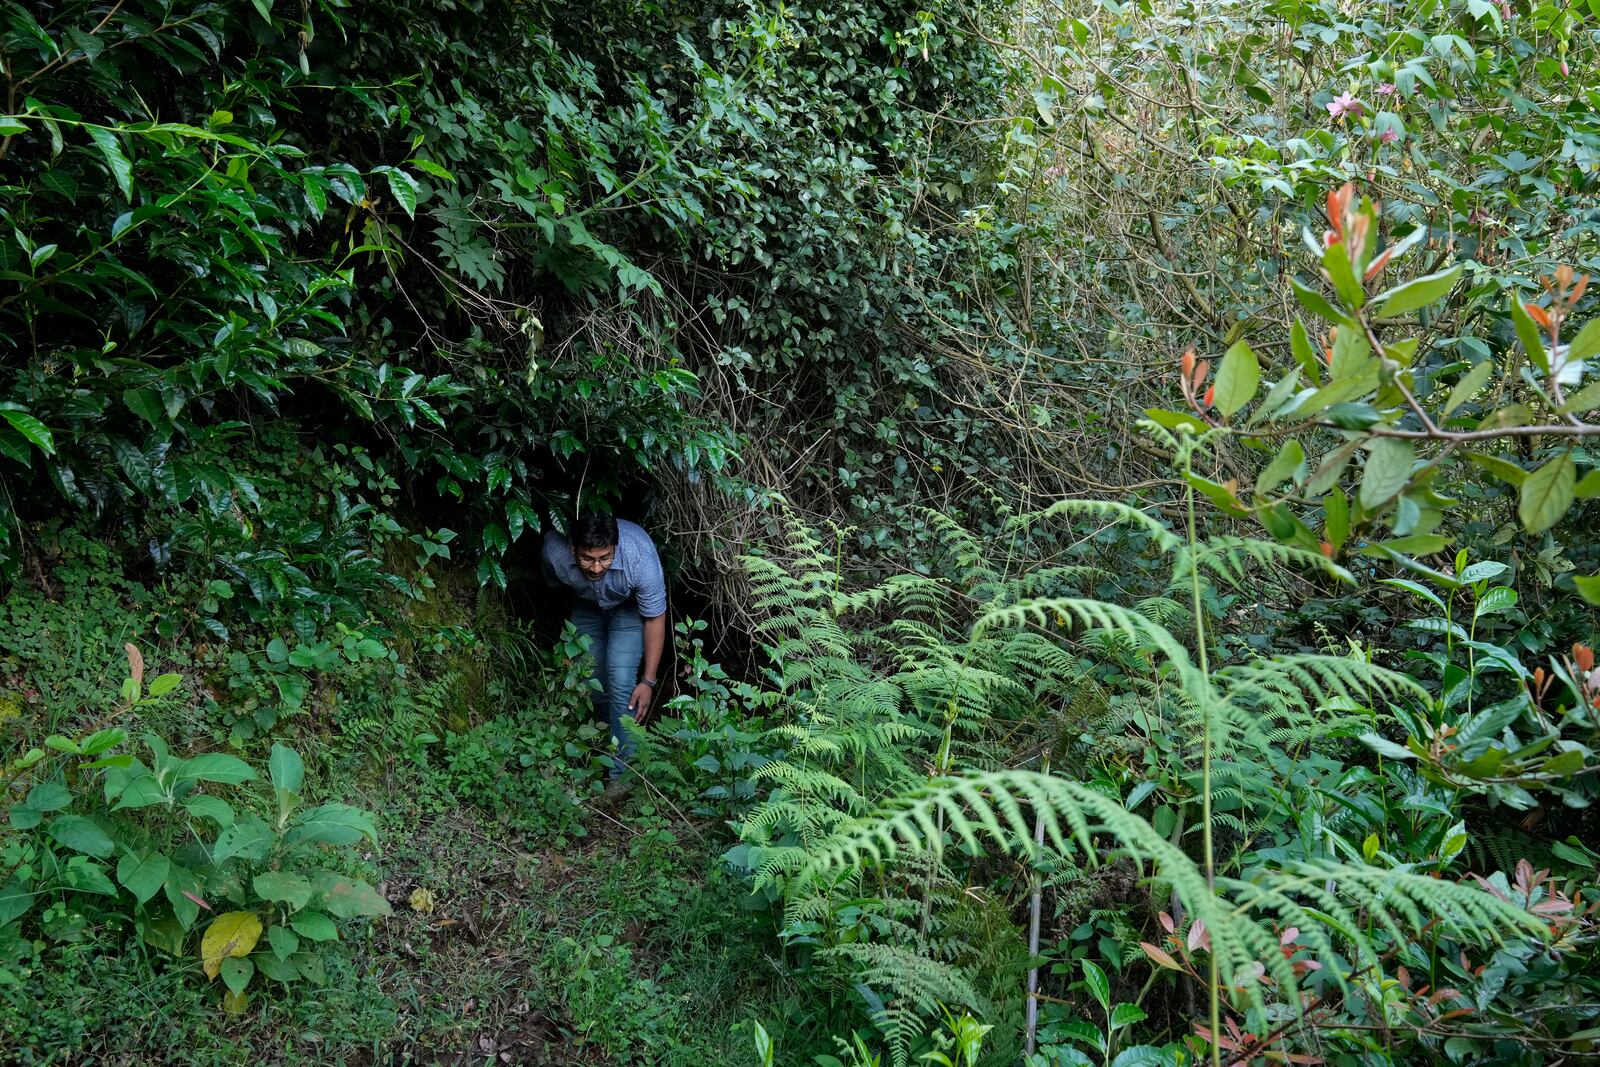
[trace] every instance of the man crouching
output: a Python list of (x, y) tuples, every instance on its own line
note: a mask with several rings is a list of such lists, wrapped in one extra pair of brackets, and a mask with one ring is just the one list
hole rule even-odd
[(630, 784), (624, 776), (634, 747), (621, 724), (626, 717), (645, 722), (653, 702), (666, 631), (666, 591), (657, 549), (649, 535), (637, 524), (592, 512), (582, 512), (570, 528), (570, 538), (553, 531), (546, 534), (542, 556), (547, 583), (569, 587), (577, 597), (570, 619), (578, 631), (588, 637), (602, 691), (595, 697), (597, 710), (603, 710), (616, 745), (607, 796), (619, 796)]

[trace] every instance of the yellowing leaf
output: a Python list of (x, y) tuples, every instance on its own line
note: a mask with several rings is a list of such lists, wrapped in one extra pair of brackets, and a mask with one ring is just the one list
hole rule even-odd
[(223, 959), (243, 957), (254, 949), (263, 931), (260, 919), (252, 912), (234, 911), (218, 916), (207, 929), (202, 939), (201, 954), (203, 969), (208, 979), (218, 978)]

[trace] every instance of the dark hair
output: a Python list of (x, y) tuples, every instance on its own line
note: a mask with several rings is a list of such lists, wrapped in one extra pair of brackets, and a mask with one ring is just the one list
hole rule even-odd
[(619, 538), (617, 522), (613, 516), (590, 511), (579, 513), (571, 528), (570, 543), (573, 549), (590, 549), (607, 548), (617, 545)]

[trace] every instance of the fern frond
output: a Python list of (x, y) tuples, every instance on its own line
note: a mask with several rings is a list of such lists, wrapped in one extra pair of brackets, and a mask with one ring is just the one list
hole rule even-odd
[(1231, 536), (1219, 536), (1205, 540), (1193, 549), (1184, 544), (1175, 550), (1171, 584), (1174, 588), (1188, 585), (1193, 568), (1208, 572), (1229, 586), (1239, 587), (1251, 577), (1253, 564), (1256, 570), (1272, 573), (1287, 566), (1320, 573), (1352, 585), (1356, 579), (1346, 569), (1319, 552), (1277, 542)]
[(1031, 525), (1038, 521), (1065, 515), (1087, 515), (1116, 522), (1130, 523), (1148, 532), (1163, 552), (1173, 552), (1184, 543), (1154, 517), (1119, 501), (1088, 499), (1064, 499), (1038, 512), (1014, 517), (1009, 525), (1013, 527)]
[(1005, 771), (938, 779), (910, 791), (876, 815), (853, 822), (814, 850), (796, 874), (799, 881), (834, 867), (882, 863), (895, 855), (928, 851), (940, 855), (946, 834), (976, 850), (984, 840), (1028, 857), (1036, 851), (1024, 806), (1043, 822), (1047, 840), (1064, 853), (1074, 844), (1094, 856), (1093, 835), (1106, 834), (1118, 840), (1121, 851), (1154, 866), (1153, 880), (1171, 888), (1189, 912), (1206, 923), (1222, 973), (1245, 987), (1254, 1006), (1260, 1007), (1257, 961), (1292, 1002), (1296, 986), (1293, 970), (1277, 949), (1277, 934), (1263, 920), (1299, 926), (1326, 968), (1345, 966), (1327, 930), (1332, 929), (1353, 945), (1358, 962), (1374, 961), (1376, 953), (1358, 915), (1399, 938), (1437, 918), (1462, 940), (1493, 944), (1515, 935), (1539, 939), (1546, 927), (1530, 913), (1473, 887), (1387, 869), (1332, 863), (1304, 863), (1256, 870), (1250, 880), (1217, 878), (1214, 892), (1198, 864), (1141, 818), (1089, 786), (1031, 771)]

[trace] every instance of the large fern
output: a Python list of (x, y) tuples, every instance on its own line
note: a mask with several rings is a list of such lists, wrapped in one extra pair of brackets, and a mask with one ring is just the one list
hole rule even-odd
[[(749, 561), (759, 604), (772, 613), (759, 631), (769, 639), (788, 717), (772, 734), (788, 751), (760, 772), (772, 790), (743, 828), (755, 851), (758, 883), (782, 889), (787, 924), (826, 922), (836, 900), (863, 892), (863, 878), (921, 857), (923, 909), (916, 935), (891, 951), (881, 943), (827, 950), (881, 986), (903, 990), (896, 1011), (874, 1013), (900, 1063), (932, 995), (971, 1001), (957, 991), (946, 945), (926, 936), (936, 885), (947, 869), (947, 841), (1034, 859), (1034, 820), (1042, 822), (1046, 846), (1086, 867), (1126, 854), (1210, 932), (1210, 1022), (1215, 1033), (1223, 986), (1240, 987), (1249, 1006), (1262, 1008), (1266, 978), (1294, 1005), (1295, 971), (1279, 949), (1279, 929), (1291, 925), (1339, 982), (1353, 957), (1360, 966), (1376, 960), (1382, 935), (1398, 939), (1429, 924), (1465, 942), (1541, 934), (1539, 920), (1479, 889), (1391, 869), (1327, 861), (1267, 863), (1242, 850), (1225, 870), (1215, 860), (1217, 833), (1245, 840), (1253, 814), (1287, 802), (1271, 783), (1293, 770), (1292, 751), (1370, 722), (1390, 702), (1427, 696), (1414, 680), (1357, 654), (1293, 654), (1214, 664), (1206, 606), (1215, 590), (1299, 571), (1326, 581), (1351, 581), (1350, 574), (1318, 552), (1233, 536), (1200, 538), (1192, 489), (1185, 492), (1183, 534), (1130, 504), (1065, 500), (1038, 514), (1009, 516), (1002, 533), (1016, 540), (1061, 517), (1130, 525), (1169, 562), (1166, 581), (1129, 606), (1085, 596), (1076, 590), (1092, 569), (1052, 558), (1030, 568), (939, 515), (927, 520), (955, 573), (943, 582), (914, 575), (849, 590), (840, 560), (799, 524), (791, 524), (785, 564)], [(1098, 718), (1132, 702), (1144, 723), (1163, 722), (1200, 808), (1198, 857), (1097, 787), (1005, 764), (1022, 736), (1038, 738), (1059, 757), (1073, 733), (1079, 691), (1092, 691)], [(1122, 664), (1130, 690), (1108, 695), (1085, 683), (1082, 658), (1060, 638), (1064, 628), (1079, 646)], [(1185, 474), (1207, 440), (1165, 435)]]

